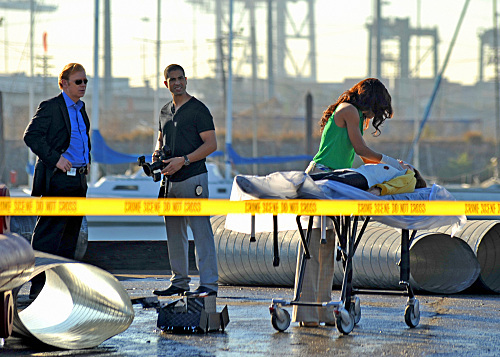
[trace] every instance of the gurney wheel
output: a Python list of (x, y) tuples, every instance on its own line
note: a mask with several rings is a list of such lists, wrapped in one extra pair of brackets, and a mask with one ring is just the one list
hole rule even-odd
[(419, 305), (418, 300), (415, 299), (415, 303), (413, 304), (408, 304), (405, 309), (405, 321), (407, 325), (411, 328), (412, 328), (416, 327), (419, 323), (420, 317)]
[(336, 318), (336, 324), (338, 331), (345, 335), (349, 334), (353, 329), (355, 325), (355, 318), (353, 314), (353, 309), (349, 312), (343, 308), (338, 310), (335, 314)]
[(272, 325), (276, 330), (282, 332), (286, 330), (289, 326), (291, 321), (291, 319), (290, 315), (287, 310), (276, 307), (275, 311), (272, 314), (272, 320), (271, 318)]
[(358, 324), (361, 318), (361, 312), (360, 299), (357, 297), (355, 297), (351, 303), (350, 308), (350, 313), (354, 318), (354, 323), (357, 324)]

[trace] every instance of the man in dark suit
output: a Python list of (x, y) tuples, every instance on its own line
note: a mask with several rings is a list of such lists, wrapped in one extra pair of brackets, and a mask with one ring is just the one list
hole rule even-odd
[[(75, 197), (86, 197), (87, 183), (86, 177), (90, 167), (90, 151), (91, 147), (89, 134), (90, 124), (84, 105), (80, 98), (84, 96), (88, 80), (83, 66), (77, 63), (71, 63), (66, 65), (60, 74), (58, 82), (62, 92), (57, 96), (48, 100), (41, 102), (35, 114), (24, 133), (24, 140), (27, 145), (37, 156), (33, 181), (32, 196)], [(39, 216), (32, 237), (32, 247), (36, 250), (68, 258), (74, 259), (78, 237), (82, 220), (82, 216)]]

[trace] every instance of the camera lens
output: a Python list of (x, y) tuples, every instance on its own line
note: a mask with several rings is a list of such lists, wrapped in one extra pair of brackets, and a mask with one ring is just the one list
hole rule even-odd
[(144, 172), (147, 176), (151, 176), (152, 174), (151, 166), (148, 164), (144, 164), (142, 167)]

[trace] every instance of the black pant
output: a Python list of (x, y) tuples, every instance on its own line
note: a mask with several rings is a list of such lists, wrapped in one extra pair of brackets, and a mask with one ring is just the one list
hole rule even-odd
[[(71, 259), (75, 259), (75, 254), (78, 238), (83, 217), (81, 216), (38, 216), (32, 239), (32, 245), (33, 249)], [(56, 170), (50, 181), (49, 189), (45, 196), (60, 197), (85, 197), (87, 190), (87, 183), (85, 174), (76, 174), (76, 176), (69, 176), (60, 170)]]
[(339, 182), (358, 188), (362, 190), (368, 190), (368, 183), (365, 177), (359, 173), (355, 171), (348, 169), (339, 169), (328, 172), (323, 173), (319, 173), (309, 174), (314, 181), (326, 179), (335, 181)]

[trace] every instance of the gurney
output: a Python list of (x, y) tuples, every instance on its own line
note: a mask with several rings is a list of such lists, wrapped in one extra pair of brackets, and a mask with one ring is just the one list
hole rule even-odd
[[(352, 261), (360, 240), (370, 220), (374, 220), (389, 226), (401, 229), (400, 284), (404, 292), (388, 291), (378, 291), (379, 293), (401, 295), (408, 297), (404, 315), (406, 324), (410, 327), (416, 327), (420, 320), (419, 302), (415, 295), (410, 282), (410, 262), (409, 247), (418, 230), (435, 228), (446, 225), (451, 227), (452, 233), (458, 231), (466, 221), (465, 216), (375, 216), (371, 217), (349, 216), (325, 217), (304, 217), (296, 216), (294, 223), (300, 234), (301, 242), (304, 249), (304, 258), (300, 267), (296, 293), (292, 301), (281, 299), (273, 299), (270, 308), (272, 326), (279, 331), (285, 331), (291, 323), (290, 314), (282, 307), (295, 305), (310, 306), (326, 306), (333, 307), (337, 328), (342, 334), (349, 334), (361, 318), (360, 294), (378, 292), (373, 290), (365, 291), (353, 288), (352, 283), (353, 272)], [(396, 200), (420, 201), (433, 200), (454, 200), (450, 193), (439, 185), (417, 190), (411, 193), (379, 197), (345, 184), (329, 180), (313, 181), (310, 176), (302, 172), (294, 171), (290, 172), (278, 172), (265, 176), (255, 176), (239, 175), (235, 177), (230, 200), (267, 199), (283, 199), (364, 200), (379, 201)], [(335, 230), (338, 239), (336, 260), (342, 260), (343, 274), (341, 293), (339, 301), (317, 302), (300, 301), (300, 296), (306, 264), (310, 255), (308, 248), (312, 228), (320, 228), (322, 242), (325, 238), (327, 227)], [(252, 217), (251, 221), (245, 220), (243, 228), (241, 219), (228, 215), (225, 228), (240, 231), (250, 230), (253, 238), (256, 231), (273, 231), (273, 266), (279, 266), (279, 253), (277, 241), (278, 230), (292, 229), (290, 219), (286, 219), (284, 224), (280, 216), (272, 216), (272, 223)], [(307, 228), (307, 234), (304, 234), (304, 222)], [(358, 226), (362, 221), (362, 227), (358, 232)]]

